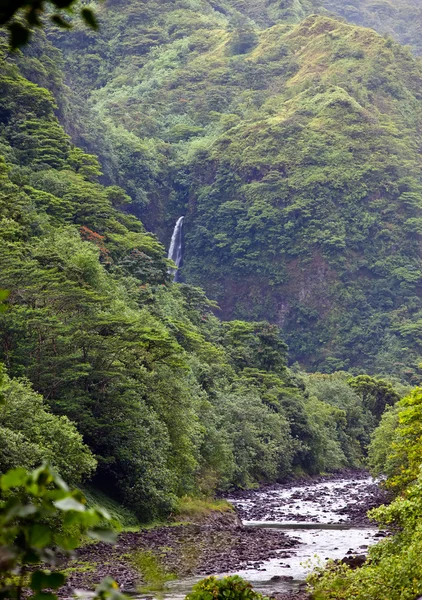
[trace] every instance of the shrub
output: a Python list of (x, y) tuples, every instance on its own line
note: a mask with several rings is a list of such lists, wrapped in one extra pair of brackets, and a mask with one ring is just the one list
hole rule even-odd
[(219, 579), (213, 576), (204, 579), (197, 583), (190, 594), (186, 596), (186, 600), (269, 600), (253, 589), (251, 584), (240, 577), (236, 575), (226, 577)]

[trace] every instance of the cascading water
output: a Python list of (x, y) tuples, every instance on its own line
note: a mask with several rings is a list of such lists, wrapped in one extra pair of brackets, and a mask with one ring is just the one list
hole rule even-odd
[[(170, 246), (168, 254), (168, 258), (172, 260), (178, 268), (181, 266), (183, 256), (182, 251), (182, 239), (184, 215), (177, 220), (172, 236)], [(177, 282), (179, 279), (179, 274), (178, 269), (169, 269), (168, 273), (173, 274), (173, 281)]]

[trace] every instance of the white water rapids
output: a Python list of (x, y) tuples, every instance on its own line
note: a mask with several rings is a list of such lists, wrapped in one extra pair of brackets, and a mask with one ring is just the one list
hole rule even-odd
[[(258, 520), (243, 520), (244, 526), (282, 529), (288, 535), (300, 540), (300, 544), (292, 548), (280, 548), (278, 557), (270, 559), (256, 568), (247, 568), (236, 573), (252, 583), (255, 589), (267, 595), (289, 591), (303, 583), (307, 576), (316, 566), (324, 564), (327, 559), (342, 559), (350, 549), (355, 554), (366, 554), (368, 547), (378, 541), (374, 536), (377, 532), (377, 528), (359, 527), (348, 524), (348, 515), (341, 514), (341, 510), (363, 498), (366, 489), (374, 483), (371, 478), (354, 480), (350, 478), (345, 478), (286, 489), (282, 486), (250, 493), (245, 500), (241, 497), (227, 498), (244, 515), (253, 512), (257, 505), (263, 506), (265, 515)], [(203, 576), (197, 576), (168, 583), (168, 590), (163, 594), (166, 599), (181, 600)], [(219, 576), (235, 573), (214, 573)], [(287, 576), (289, 581), (280, 579)]]
[[(265, 593), (284, 591), (304, 581), (309, 573), (317, 566), (324, 564), (327, 559), (342, 559), (350, 549), (355, 554), (366, 554), (368, 547), (376, 542), (375, 535), (377, 528), (348, 526), (348, 519), (345, 515), (339, 516), (339, 511), (349, 505), (354, 504), (365, 492), (365, 488), (374, 482), (369, 478), (354, 482), (348, 479), (322, 482), (313, 485), (309, 499), (295, 497), (304, 489), (300, 487), (259, 492), (261, 499), (266, 499), (271, 508), (270, 514), (259, 521), (243, 521), (244, 525), (259, 527), (275, 527), (300, 540), (300, 545), (287, 551), (291, 556), (287, 558), (269, 560), (256, 570), (246, 569), (237, 573), (252, 583), (256, 589)], [(275, 582), (270, 578), (287, 575), (293, 578), (290, 582)], [(233, 499), (232, 503), (239, 508), (241, 504), (253, 503), (253, 498), (245, 501)], [(353, 482), (353, 490), (349, 489)]]

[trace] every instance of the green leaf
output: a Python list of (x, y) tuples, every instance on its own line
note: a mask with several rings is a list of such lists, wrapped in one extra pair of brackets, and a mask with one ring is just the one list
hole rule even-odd
[(61, 478), (59, 474), (52, 470), (51, 469), (51, 474), (54, 482), (60, 490), (68, 492), (69, 488), (65, 481)]
[(80, 541), (79, 537), (73, 536), (71, 536), (67, 534), (64, 535), (56, 536), (55, 535), (55, 540), (58, 545), (59, 546), (63, 549), (67, 551), (70, 551), (75, 549), (80, 545)]
[(116, 533), (109, 529), (103, 528), (94, 528), (87, 532), (88, 536), (94, 539), (110, 543), (115, 543), (117, 539)]
[(84, 7), (81, 11), (81, 15), (86, 24), (90, 27), (95, 30), (98, 30), (98, 23), (94, 14), (91, 9), (85, 8)]
[(33, 572), (31, 579), (30, 586), (33, 591), (39, 592), (45, 589), (51, 588), (52, 589), (57, 589), (64, 585), (66, 578), (64, 574), (59, 572), (54, 572), (52, 573), (40, 570)]
[(10, 470), (1, 477), (0, 484), (0, 488), (4, 491), (11, 489), (11, 488), (23, 486), (26, 482), (28, 478), (28, 473), (25, 468), (20, 467), (15, 469)]
[(84, 524), (84, 515), (86, 514), (81, 512), (67, 511), (64, 516), (63, 519), (63, 524), (65, 528), (68, 528), (76, 524)]
[(59, 509), (63, 511), (68, 511), (85, 512), (85, 506), (70, 496), (54, 502), (54, 506)]
[(16, 518), (17, 516), (22, 517), (26, 517), (37, 512), (37, 508), (31, 504), (25, 505), (21, 504), (18, 498), (12, 497), (7, 501), (2, 510), (2, 520), (4, 524)]
[(105, 577), (97, 587), (95, 590), (95, 597), (102, 598), (106, 597), (109, 598), (124, 598), (124, 596), (119, 592), (119, 588), (117, 583), (115, 582), (113, 578), (109, 577)]
[(30, 528), (29, 533), (29, 541), (31, 546), (38, 548), (43, 548), (51, 542), (52, 536), (50, 529), (47, 525), (39, 524), (35, 524)]
[(83, 512), (75, 511), (67, 511), (64, 516), (63, 520), (64, 526), (68, 527), (75, 524), (82, 525), (87, 528), (94, 527), (98, 524), (100, 519), (98, 517), (92, 510), (87, 510)]
[(110, 514), (105, 508), (101, 507), (97, 506), (99, 507), (95, 507), (95, 511), (98, 516), (103, 519), (107, 520), (111, 520), (111, 516)]
[(37, 511), (37, 507), (31, 504), (26, 504), (28, 505), (22, 505), (16, 509), (15, 514), (17, 516), (22, 517), (26, 517), (35, 514)]
[(64, 585), (66, 581), (66, 576), (62, 573), (58, 572), (54, 572), (49, 574), (49, 580), (48, 587), (53, 589), (57, 589)]
[(25, 564), (39, 564), (41, 561), (39, 553), (34, 550), (28, 550), (22, 557), (22, 563)]
[(38, 487), (42, 488), (46, 486), (51, 482), (53, 478), (50, 467), (44, 462), (41, 466), (34, 470), (31, 474), (33, 480)]
[(44, 573), (43, 571), (39, 570), (32, 573), (30, 582), (30, 586), (33, 591), (39, 591), (43, 589)]

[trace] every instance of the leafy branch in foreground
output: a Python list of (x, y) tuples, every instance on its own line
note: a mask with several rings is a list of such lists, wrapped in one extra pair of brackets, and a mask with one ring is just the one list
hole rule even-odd
[[(69, 14), (73, 13), (73, 7), (76, 3), (76, 0), (1, 0), (0, 5), (0, 26), (6, 25), (10, 34), (10, 48), (15, 49), (24, 45), (29, 41), (31, 29), (34, 27), (42, 27), (43, 23), (40, 17), (46, 13), (49, 14), (50, 19), (56, 26), (66, 29), (70, 29), (73, 25), (58, 12), (64, 10)], [(80, 11), (80, 16), (87, 26), (95, 30), (98, 30), (98, 24), (95, 16), (92, 10), (85, 6)]]
[[(103, 508), (87, 508), (84, 496), (77, 490), (70, 490), (65, 482), (49, 466), (45, 464), (30, 473), (22, 468), (13, 469), (5, 473), (0, 480), (0, 599), (10, 599), (19, 600), (32, 592), (31, 597), (36, 600), (56, 600), (57, 596), (52, 591), (61, 588), (66, 582), (66, 576), (58, 570), (53, 570), (64, 557), (71, 556), (74, 550), (80, 543), (82, 533), (94, 539), (109, 542), (114, 541), (115, 536), (111, 529), (103, 526), (111, 519)], [(97, 588), (95, 593), (97, 598), (112, 600), (120, 600), (125, 597), (119, 592), (117, 585), (111, 578), (106, 578)]]

